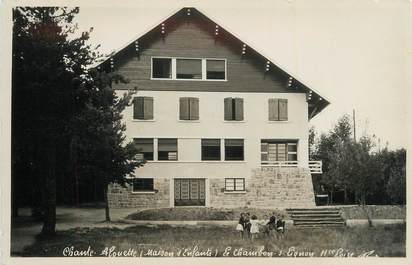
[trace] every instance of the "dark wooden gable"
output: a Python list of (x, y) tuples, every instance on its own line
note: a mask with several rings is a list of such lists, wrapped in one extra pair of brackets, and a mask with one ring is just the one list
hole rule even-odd
[[(98, 67), (107, 71), (116, 71), (131, 81), (126, 85), (114, 84), (113, 89), (131, 89), (135, 88), (139, 90), (176, 91), (251, 92), (274, 93), (306, 93), (309, 106), (309, 118), (313, 117), (330, 103), (272, 63), (266, 58), (194, 8), (184, 8), (164, 21), (139, 38), (122, 49)], [(227, 81), (190, 81), (168, 80), (151, 80), (151, 60), (153, 56), (203, 58), (219, 58), (227, 60)]]

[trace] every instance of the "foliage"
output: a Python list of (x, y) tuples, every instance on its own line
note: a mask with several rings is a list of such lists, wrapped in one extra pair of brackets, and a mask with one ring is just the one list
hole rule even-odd
[(350, 122), (349, 116), (345, 115), (340, 119), (332, 130), (328, 134), (323, 134), (317, 139), (312, 157), (323, 161), (323, 176), (317, 185), (325, 185), (331, 194), (341, 190), (344, 194), (344, 202), (347, 203), (372, 204), (370, 203), (381, 204), (385, 203), (394, 204), (402, 204), (406, 203), (406, 176), (405, 172), (406, 154), (405, 150), (390, 151), (386, 148), (383, 150), (375, 150), (375, 144), (373, 138), (366, 136), (361, 137), (358, 142), (351, 138), (351, 134), (352, 128)]
[[(121, 76), (113, 73), (99, 73), (93, 70), (89, 71), (91, 65), (99, 61), (103, 57), (88, 42), (91, 30), (76, 37), (77, 25), (73, 23), (74, 16), (79, 12), (79, 8), (54, 7), (16, 7), (13, 11), (13, 66), (12, 89), (13, 96), (12, 107), (12, 178), (13, 194), (27, 197), (30, 202), (44, 214), (43, 235), (54, 235), (56, 216), (55, 212), (57, 192), (55, 186), (61, 183), (63, 195), (66, 187), (78, 186), (78, 182), (91, 177), (104, 179), (103, 183), (115, 179), (121, 179), (141, 164), (133, 159), (137, 151), (132, 143), (125, 143), (124, 126), (121, 122), (121, 111), (131, 102), (131, 92), (119, 99), (111, 88), (111, 82), (126, 82)], [(23, 191), (21, 187), (31, 187)], [(15, 202), (13, 209), (19, 206)]]

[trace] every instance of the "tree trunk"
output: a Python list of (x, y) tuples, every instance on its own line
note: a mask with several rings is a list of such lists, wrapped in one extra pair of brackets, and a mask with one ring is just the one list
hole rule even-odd
[(56, 219), (56, 146), (54, 141), (49, 141), (46, 150), (45, 156), (47, 157), (46, 162), (48, 163), (43, 164), (44, 180), (44, 194), (45, 198), (44, 205), (44, 216), (43, 225), (42, 229), (41, 234), (45, 236), (51, 236), (55, 235)]
[(105, 208), (105, 220), (108, 222), (112, 221), (111, 220), (110, 216), (110, 212), (108, 200), (108, 184), (106, 180), (104, 182), (104, 192)]

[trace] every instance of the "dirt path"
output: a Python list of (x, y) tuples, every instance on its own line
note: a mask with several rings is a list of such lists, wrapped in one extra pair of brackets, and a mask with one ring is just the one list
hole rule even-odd
[[(104, 208), (80, 207), (82, 208), (64, 207), (57, 207), (57, 223), (56, 230), (66, 230), (78, 227), (88, 227), (92, 228), (99, 227), (111, 227), (124, 228), (134, 225), (130, 224), (120, 223), (120, 219), (137, 210), (134, 209), (112, 209), (111, 214), (112, 222), (108, 223), (104, 222), (105, 218)], [(35, 243), (35, 237), (41, 232), (42, 224), (41, 222), (37, 222), (30, 217), (30, 209), (26, 208), (19, 209), (19, 217), (14, 219), (11, 231), (11, 251), (12, 255), (19, 255), (25, 247)]]

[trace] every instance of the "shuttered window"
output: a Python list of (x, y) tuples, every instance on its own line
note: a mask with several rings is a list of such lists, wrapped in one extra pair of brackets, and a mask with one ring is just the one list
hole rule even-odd
[(202, 139), (201, 142), (201, 152), (202, 160), (217, 160), (217, 161), (221, 160), (220, 143), (220, 139)]
[(274, 140), (266, 139), (261, 141), (261, 161), (297, 161), (297, 141)]
[(135, 137), (134, 142), (139, 150), (139, 152), (137, 156), (137, 159), (146, 160), (153, 160), (153, 149), (154, 151), (153, 144), (153, 138), (136, 138)]
[(158, 160), (177, 160), (178, 156), (177, 138), (171, 139), (158, 139)]
[(190, 97), (183, 97), (179, 99), (179, 113), (180, 111), (179, 118), (181, 120), (199, 120), (199, 100), (198, 98)]
[(243, 98), (225, 98), (224, 101), (224, 119), (227, 121), (240, 121), (244, 120), (244, 109)]
[(177, 59), (176, 62), (176, 78), (179, 79), (202, 79), (202, 63), (201, 59)]
[(269, 107), (268, 111), (269, 115), (269, 121), (287, 121), (288, 119), (288, 100), (286, 99), (282, 99), (271, 98), (268, 102)]
[(243, 178), (226, 178), (225, 181), (225, 191), (245, 191), (245, 179)]
[(242, 139), (225, 139), (225, 160), (228, 161), (237, 161), (235, 160), (243, 161), (244, 159), (244, 140)]
[(135, 97), (133, 103), (133, 119), (150, 120), (154, 119), (153, 118), (153, 97)]

